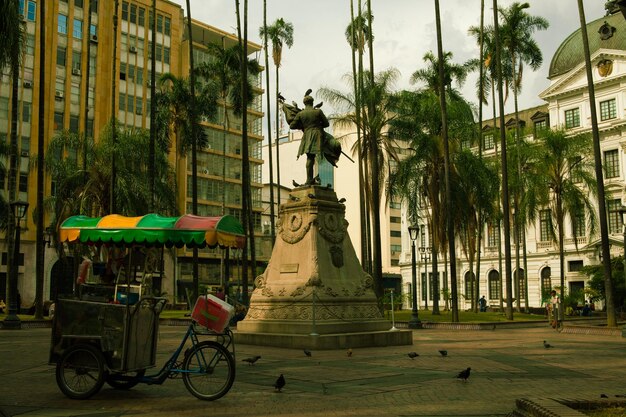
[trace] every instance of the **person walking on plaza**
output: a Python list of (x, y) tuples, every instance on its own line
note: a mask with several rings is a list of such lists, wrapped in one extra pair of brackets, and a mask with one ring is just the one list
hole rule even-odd
[(487, 307), (487, 303), (484, 294), (479, 300), (480, 312), (486, 312)]
[(550, 294), (551, 298), (550, 299), (549, 308), (550, 306), (549, 313), (549, 317), (550, 323), (553, 328), (556, 328), (559, 320), (559, 307), (560, 301), (559, 296), (556, 291), (557, 290), (552, 290)]

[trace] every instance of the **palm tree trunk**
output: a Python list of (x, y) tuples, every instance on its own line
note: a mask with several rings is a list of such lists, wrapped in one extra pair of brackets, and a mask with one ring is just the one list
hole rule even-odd
[[(480, 29), (479, 52), (479, 121), (478, 125), (480, 129), (478, 150), (480, 159), (482, 159), (483, 153), (482, 122), (483, 124), (483, 99), (484, 77), (484, 67), (483, 63), (484, 45), (484, 39), (483, 35), (484, 29), (484, 0), (481, 0)], [(476, 240), (477, 256), (475, 279), (475, 298), (480, 297), (480, 273), (481, 253), (482, 233), (484, 225), (482, 215), (482, 211), (479, 207), (477, 215), (478, 223)]]
[(498, 101), (500, 128), (499, 130), (501, 147), (502, 179), (502, 207), (505, 214), (503, 217), (504, 227), (505, 258), (507, 303), (506, 310), (506, 316), (508, 320), (513, 320), (512, 295), (512, 282), (511, 259), (510, 226), (509, 215), (510, 211), (508, 181), (508, 174), (506, 150), (506, 138), (504, 128), (505, 124), (504, 117), (503, 87), (502, 82), (501, 48), (500, 44), (497, 0), (493, 0), (494, 26), (494, 35), (496, 42), (496, 59), (497, 75)]
[(597, 113), (595, 103), (595, 90), (592, 72), (584, 8), (582, 0), (578, 0), (578, 5), (583, 42), (587, 80), (590, 106), (595, 166), (595, 173), (598, 190), (598, 206), (600, 222), (600, 227), (604, 272), (605, 294), (607, 318), (607, 327), (615, 327), (617, 324), (613, 294), (613, 287), (611, 270), (608, 227), (607, 220), (601, 153), (599, 132), (597, 120)]
[[(193, 55), (193, 44), (191, 14), (190, 0), (186, 0), (187, 24), (189, 47), (189, 69), (190, 91), (190, 98), (192, 102), (190, 105), (191, 130), (192, 140), (191, 144), (192, 170), (192, 213), (197, 216), (198, 212), (197, 155), (197, 143), (198, 139), (195, 100), (195, 73)], [(194, 304), (199, 294), (199, 282), (198, 259), (198, 248), (194, 246), (193, 251), (192, 265), (193, 283), (193, 296)]]
[[(36, 277), (35, 300), (35, 319), (43, 319), (43, 314), (44, 261), (45, 249), (43, 240), (44, 222), (44, 190), (45, 186), (44, 179), (44, 147), (45, 131), (44, 126), (45, 114), (45, 100), (45, 46), (45, 2), (41, 2), (39, 5), (40, 14), (39, 19), (40, 52), (39, 59), (39, 77), (38, 130), (37, 153), (37, 189), (36, 232)], [(89, 4), (86, 11), (89, 13)]]
[(280, 168), (280, 150), (279, 145), (280, 133), (279, 123), (280, 115), (278, 109), (280, 108), (280, 104), (278, 99), (279, 91), (279, 66), (275, 64), (275, 74), (276, 80), (275, 91), (276, 101), (275, 130), (276, 136), (275, 140), (276, 148), (276, 157), (277, 189), (277, 195), (278, 205), (282, 204), (281, 203), (281, 191)]
[[(268, 144), (269, 177), (270, 183), (269, 187), (270, 193), (270, 224), (271, 246), (273, 247), (276, 238), (275, 231), (275, 206), (274, 191), (273, 168), (272, 142), (271, 125), (271, 110), (270, 106), (271, 100), (269, 92), (270, 90), (270, 79), (268, 70), (269, 66), (268, 38), (267, 33), (267, 0), (263, 0), (263, 12), (264, 44), (265, 69), (266, 81), (266, 88), (267, 94), (266, 98), (267, 106), (267, 112)], [(276, 111), (278, 115), (279, 110), (277, 106)]]
[(118, 79), (116, 66), (117, 62), (117, 41), (119, 0), (114, 0), (113, 27), (113, 58), (111, 96), (111, 130), (113, 150), (111, 154), (111, 170), (109, 198), (109, 214), (114, 214), (116, 209), (115, 198), (116, 176), (116, 151), (115, 149), (117, 140), (116, 111), (116, 100), (118, 96), (116, 89), (117, 78)]
[(523, 258), (523, 272), (524, 286), (525, 308), (525, 313), (529, 313), (528, 286), (528, 271), (527, 256), (526, 235), (525, 226), (522, 230), (522, 251), (524, 255)]
[(558, 232), (558, 248), (559, 254), (560, 276), (561, 295), (559, 298), (559, 319), (564, 320), (563, 300), (565, 296), (565, 273), (564, 244), (564, 232), (563, 227), (564, 221), (563, 202), (560, 193), (556, 193), (556, 212)]
[[(499, 305), (500, 311), (504, 311), (503, 298), (503, 290), (502, 271), (503, 267), (502, 258), (502, 253), (501, 222), (500, 217), (502, 213), (501, 210), (501, 201), (498, 197), (497, 202), (497, 210), (498, 218), (497, 222), (498, 232), (498, 267), (499, 285), (500, 289), (499, 294)], [(495, 88), (493, 79), (491, 84), (492, 96), (493, 122), (493, 135), (494, 141), (495, 155), (496, 161), (498, 157), (498, 142), (495, 140), (496, 136), (496, 113), (495, 92)]]
[(520, 280), (522, 279), (520, 275), (520, 239), (521, 221), (520, 223), (521, 214), (519, 204), (520, 197), (522, 192), (521, 171), (520, 142), (521, 135), (519, 123), (518, 96), (518, 81), (516, 75), (516, 55), (510, 50), (512, 63), (512, 75), (513, 83), (514, 105), (516, 128), (515, 127), (516, 141), (517, 185), (514, 200), (514, 210), (515, 244), (516, 250), (515, 254), (516, 258), (516, 271), (515, 278), (517, 297), (516, 303), (517, 307), (517, 313), (521, 312), (521, 291)]
[(151, 23), (152, 28), (151, 43), (151, 53), (150, 62), (151, 66), (150, 89), (150, 137), (149, 160), (149, 172), (151, 177), (150, 181), (151, 193), (151, 211), (154, 211), (155, 207), (155, 163), (156, 131), (157, 127), (156, 122), (156, 67), (156, 0), (152, 0), (152, 5), (151, 5), (153, 20)]

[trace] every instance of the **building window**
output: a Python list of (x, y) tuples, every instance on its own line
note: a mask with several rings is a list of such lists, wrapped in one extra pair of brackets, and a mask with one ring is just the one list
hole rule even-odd
[(501, 296), (500, 285), (500, 276), (499, 272), (495, 270), (490, 270), (488, 277), (489, 299), (494, 300), (499, 300)]
[(390, 248), (392, 255), (397, 254), (399, 254), (401, 251), (402, 250), (401, 245), (393, 244), (389, 246), (391, 247)]
[(34, 55), (35, 45), (35, 36), (32, 34), (27, 34), (26, 39), (26, 54), (30, 55)]
[(77, 19), (73, 19), (73, 37), (76, 39), (82, 39), (83, 33), (83, 24), (82, 20)]
[(469, 271), (465, 273), (465, 295), (466, 301), (470, 301), (475, 299), (474, 294), (475, 284), (474, 286), (475, 278), (475, 273)]
[(619, 159), (618, 150), (609, 150), (604, 152), (604, 158), (605, 178), (614, 178), (619, 177)]
[(20, 173), (19, 178), (19, 192), (21, 192), (26, 193), (28, 190), (28, 174), (22, 173)]
[(33, 22), (36, 21), (36, 2), (32, 0), (28, 0), (26, 3), (26, 14), (24, 8), (25, 4), (24, 0), (20, 0), (19, 5), (19, 13), (26, 18), (26, 20)]
[(498, 246), (499, 236), (499, 224), (495, 223), (490, 223), (487, 227), (487, 246), (490, 247), (494, 247)]
[(164, 33), (166, 36), (170, 36), (171, 32), (171, 20), (169, 17), (165, 17), (164, 22)]
[(65, 67), (66, 63), (66, 47), (58, 46), (57, 49), (57, 53), (56, 64), (59, 66)]
[(584, 264), (582, 260), (574, 260), (568, 262), (568, 268), (570, 272), (579, 272), (583, 270)]
[(64, 113), (62, 112), (55, 112), (54, 115), (54, 131), (58, 131), (63, 129), (64, 117)]
[(22, 121), (26, 123), (29, 123), (31, 118), (31, 103), (26, 102), (22, 102)]
[(390, 222), (393, 223), (399, 223), (397, 224), (401, 223), (401, 218), (397, 216), (390, 216)]
[(84, 4), (83, 0), (75, 0), (74, 2), (75, 6), (79, 8), (83, 8), (83, 2)]
[(72, 50), (72, 67), (76, 69), (80, 69), (81, 67), (81, 51), (79, 50)]
[(58, 33), (66, 35), (67, 33), (67, 16), (59, 13), (58, 18)]
[(401, 231), (396, 231), (392, 230), (391, 232), (390, 230), (390, 236), (393, 237), (401, 237)]
[(586, 232), (585, 218), (585, 214), (583, 210), (583, 213), (581, 213), (575, 214), (572, 223), (572, 235), (575, 237), (584, 237)]
[(122, 111), (126, 111), (126, 94), (124, 93), (119, 93), (119, 110)]
[(601, 121), (613, 119), (617, 117), (616, 104), (616, 99), (609, 99), (611, 100), (601, 101), (600, 104), (600, 111)]
[(136, 97), (135, 106), (135, 112), (137, 115), (141, 115), (143, 113), (142, 108), (142, 104), (143, 102), (142, 97)]
[(166, 47), (164, 47), (163, 54), (163, 60), (164, 64), (170, 64), (170, 48)]
[(77, 115), (70, 115), (70, 123), (69, 128), (70, 132), (74, 133), (78, 133), (79, 131), (79, 116)]
[(493, 134), (489, 134), (484, 136), (484, 149), (487, 150), (494, 149), (495, 145), (494, 138)]
[(142, 27), (144, 27), (145, 17), (145, 9), (141, 7), (139, 7), (138, 12), (138, 20), (137, 24)]
[(157, 33), (163, 33), (163, 16), (161, 15), (157, 15)]
[[(526, 298), (526, 285), (525, 272), (524, 270), (520, 268), (520, 269), (515, 271), (514, 276), (515, 280), (514, 281), (516, 284), (519, 283), (519, 299), (521, 300), (525, 300)], [(518, 274), (519, 276), (519, 281), (518, 278)]]
[(616, 234), (621, 233), (623, 223), (621, 213), (619, 212), (621, 205), (621, 199), (614, 199), (607, 202), (607, 207), (608, 213), (607, 213), (609, 233)]
[(534, 132), (535, 138), (539, 136), (541, 133), (547, 129), (547, 121), (548, 120), (544, 119), (542, 120), (538, 120), (534, 122)]
[(128, 2), (124, 1), (122, 4), (122, 20), (127, 21), (128, 21), (128, 16), (129, 6)]
[(574, 109), (566, 110), (565, 113), (565, 125), (566, 129), (570, 129), (572, 128), (579, 127), (580, 125), (580, 111), (579, 107)]
[(546, 299), (545, 298), (549, 297), (549, 294), (552, 289), (551, 276), (551, 269), (550, 267), (546, 267), (541, 270), (541, 282), (542, 298)]
[(97, 36), (97, 26), (95, 24), (91, 24), (90, 27), (90, 35), (95, 36)]
[(130, 23), (135, 23), (136, 25), (137, 19), (137, 7), (135, 4), (131, 4), (130, 7)]
[(548, 209), (540, 211), (540, 242), (546, 242), (551, 240), (552, 228), (552, 224), (551, 211)]

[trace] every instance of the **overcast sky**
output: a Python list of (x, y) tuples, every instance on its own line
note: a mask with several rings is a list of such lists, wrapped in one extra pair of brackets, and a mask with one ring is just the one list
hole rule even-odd
[[(347, 92), (350, 87), (342, 77), (351, 71), (351, 55), (344, 33), (350, 19), (350, 0), (267, 0), (267, 21), (269, 26), (280, 17), (294, 25), (294, 45), (290, 48), (284, 47), (280, 77), (280, 90), (287, 99), (300, 102), (307, 88), (311, 88), (315, 91), (322, 87), (336, 88)], [(372, 0), (375, 72), (393, 67), (401, 71), (396, 89), (415, 88), (409, 84), (410, 75), (417, 69), (424, 67), (423, 56), (427, 51), (437, 51), (434, 0)], [(552, 56), (562, 41), (580, 26), (577, 0), (527, 0), (531, 7), (526, 11), (532, 15), (544, 16), (549, 22), (551, 27), (534, 35), (543, 53), (543, 65), (535, 73), (526, 67), (519, 103), (521, 109), (541, 104), (538, 94), (548, 86), (547, 74)], [(453, 61), (459, 63), (478, 56), (478, 48), (474, 39), (467, 35), (468, 27), (480, 24), (480, 0), (441, 0), (443, 50), (453, 52)], [(236, 33), (235, 1), (229, 0), (191, 0), (192, 17), (228, 32)], [(249, 40), (262, 44), (258, 30), (263, 25), (263, 0), (249, 0), (248, 22)], [(584, 0), (587, 22), (605, 16), (604, 0)], [(466, 99), (475, 103), (475, 81), (477, 76), (469, 77), (462, 91)], [(485, 0), (485, 23), (489, 23), (493, 20), (492, 0)], [(274, 68), (270, 53), (271, 94), (274, 101)], [(508, 7), (513, 0), (498, 0), (499, 7)], [(512, 112), (513, 104), (511, 99), (506, 105), (506, 112)], [(173, 0), (185, 9), (185, 0)], [(326, 105), (322, 108), (329, 114), (333, 110)], [(263, 65), (264, 54), (258, 54)]]

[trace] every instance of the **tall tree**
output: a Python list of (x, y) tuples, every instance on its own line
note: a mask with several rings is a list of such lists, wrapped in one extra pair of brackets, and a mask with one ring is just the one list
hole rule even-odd
[[(276, 99), (275, 103), (276, 109), (279, 108), (280, 74), (279, 69), (281, 65), (283, 45), (285, 45), (290, 49), (293, 44), (293, 36), (294, 28), (292, 23), (286, 21), (282, 18), (278, 18), (272, 25), (261, 28), (260, 32), (260, 36), (264, 38), (267, 37), (272, 44), (272, 56), (275, 67), (275, 93)], [(280, 133), (279, 126), (279, 113), (278, 109), (275, 116), (276, 148), (276, 164), (277, 176), (278, 202), (280, 205), (281, 199), (280, 163), (279, 140)]]
[(597, 195), (597, 188), (595, 178), (593, 174), (594, 162), (589, 156), (592, 152), (592, 145), (591, 138), (587, 135), (568, 136), (563, 130), (550, 130), (546, 129), (539, 139), (537, 160), (530, 175), (536, 176), (536, 183), (543, 184), (540, 201), (547, 203), (552, 220), (552, 224), (556, 226), (556, 235), (552, 229), (551, 234), (556, 240), (559, 252), (560, 268), (560, 287), (563, 292), (565, 288), (565, 261), (564, 250), (565, 218), (570, 217), (575, 237), (580, 236), (585, 236), (588, 228), (590, 234), (594, 235), (596, 222), (595, 209), (590, 197)]
[[(275, 206), (273, 160), (271, 124), (271, 106), (270, 85), (270, 73), (267, 69), (265, 72), (266, 84), (266, 112), (267, 124), (268, 146), (269, 177), (270, 207), (270, 227), (271, 245), (274, 245), (276, 236), (275, 225)], [(263, 26), (260, 30), (260, 35), (263, 39), (263, 44), (265, 64), (265, 69), (269, 68), (269, 49), (267, 23), (267, 0), (263, 0)], [(278, 132), (276, 132), (277, 136), (278, 138)]]
[[(17, 194), (17, 171), (18, 167), (17, 146), (18, 106), (18, 89), (19, 71), (22, 58), (22, 48), (25, 38), (25, 26), (20, 15), (18, 0), (8, 0), (0, 3), (0, 71), (8, 66), (12, 82), (10, 98), (11, 116), (9, 143), (9, 176), (8, 181), (9, 201), (15, 201)], [(18, 268), (16, 262), (13, 258), (15, 220), (12, 209), (9, 213), (6, 233), (8, 262), (8, 277), (18, 273), (12, 268)], [(9, 313), (16, 313), (20, 306), (12, 304), (17, 298), (10, 294)]]
[[(116, 99), (118, 95), (116, 91), (118, 77), (116, 76), (117, 72), (116, 68), (117, 64), (117, 53), (118, 25), (119, 17), (118, 13), (119, 9), (119, 0), (114, 0), (113, 23), (113, 51), (112, 70), (111, 101), (111, 122), (112, 142), (114, 147), (116, 143), (117, 124), (116, 107)], [(113, 152), (111, 155), (111, 166), (110, 189), (108, 194), (110, 198), (109, 207), (109, 213), (115, 213), (116, 209), (115, 204), (116, 176), (116, 165), (117, 155)]]
[[(156, 0), (152, 0), (149, 23), (151, 30), (150, 49), (151, 47), (150, 56), (150, 126), (149, 161), (149, 171), (152, 178), (154, 173), (155, 155), (155, 151), (157, 136), (157, 113), (156, 86), (157, 82), (156, 75), (156, 16), (157, 12), (156, 5)], [(151, 211), (154, 211), (154, 202), (155, 198), (154, 189), (154, 182), (151, 185), (152, 190), (151, 203)]]
[(578, 6), (585, 61), (588, 93), (589, 97), (593, 143), (595, 168), (595, 174), (598, 192), (598, 206), (601, 230), (600, 229), (604, 269), (605, 291), (607, 318), (607, 327), (615, 327), (617, 324), (611, 274), (611, 269), (608, 227), (603, 176), (599, 131), (598, 124), (596, 107), (595, 92), (591, 63), (584, 7), (582, 0), (578, 0)]
[[(397, 156), (394, 149), (395, 141), (390, 137), (387, 131), (390, 122), (395, 117), (391, 111), (393, 104), (393, 86), (399, 75), (398, 70), (390, 69), (376, 75), (373, 85), (371, 82), (371, 77), (367, 71), (364, 75), (363, 103), (369, 103), (360, 121), (360, 127), (363, 134), (360, 144), (362, 155), (371, 174), (366, 179), (364, 185), (370, 198), (370, 215), (372, 223), (380, 220), (380, 212), (374, 210), (381, 205), (376, 205), (375, 200), (381, 201), (383, 188), (379, 186), (386, 183), (389, 169), (379, 169), (378, 167), (388, 167), (389, 161), (397, 161)], [(355, 128), (358, 109), (355, 102), (355, 96), (351, 93), (344, 93), (338, 90), (327, 88), (320, 88), (319, 93), (322, 98), (340, 109), (338, 116), (331, 116), (337, 126), (349, 128)], [(383, 293), (382, 272), (373, 275), (376, 294), (381, 298)], [(354, 152), (360, 143), (356, 142)]]
[[(511, 60), (512, 76), (512, 87), (513, 91), (516, 126), (516, 147), (520, 146), (521, 133), (519, 123), (518, 97), (522, 82), (523, 66), (526, 62), (534, 71), (541, 66), (543, 59), (541, 50), (532, 36), (535, 31), (547, 29), (550, 24), (542, 17), (529, 15), (525, 10), (531, 6), (527, 3), (515, 2), (507, 8), (498, 9), (502, 20), (500, 33), (503, 48), (507, 50)], [(523, 297), (520, 293), (521, 287), (520, 279), (522, 279), (519, 259), (520, 249), (521, 220), (519, 202), (521, 195), (514, 192), (513, 206), (515, 211), (513, 218), (516, 253), (516, 270), (515, 277), (517, 300), (517, 310), (521, 311), (521, 301)], [(517, 159), (517, 174), (521, 175), (520, 159)], [(526, 307), (528, 302), (526, 298)], [(516, 180), (521, 183), (520, 179)]]
[[(39, 60), (39, 81), (38, 130), (37, 153), (38, 151), (37, 166), (36, 227), (36, 277), (35, 300), (35, 319), (43, 319), (44, 263), (44, 255), (45, 251), (43, 237), (44, 227), (44, 212), (43, 207), (45, 182), (44, 181), (44, 160), (43, 156), (44, 148), (45, 116), (44, 118), (45, 106), (45, 43), (45, 5), (43, 1), (39, 5), (39, 34), (40, 40), (39, 45), (40, 49)], [(87, 10), (89, 13), (89, 4)]]

